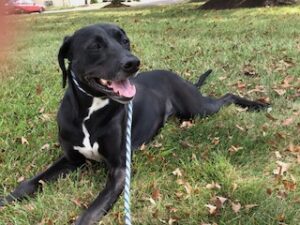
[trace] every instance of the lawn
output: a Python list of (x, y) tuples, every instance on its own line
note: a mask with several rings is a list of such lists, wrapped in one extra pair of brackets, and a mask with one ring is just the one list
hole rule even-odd
[[(133, 44), (133, 51), (142, 61), (142, 70), (161, 69), (173, 70), (190, 81), (195, 81), (200, 74), (211, 67), (214, 71), (201, 91), (207, 95), (220, 96), (228, 92), (271, 103), (272, 109), (260, 112), (246, 112), (235, 106), (224, 108), (217, 114), (208, 118), (197, 119), (183, 126), (175, 119), (170, 120), (154, 141), (135, 154), (133, 160), (132, 205), (133, 223), (137, 225), (169, 224), (192, 225), (211, 224), (242, 225), (255, 224), (260, 225), (281, 224), (300, 225), (300, 115), (300, 7), (294, 7), (216, 11), (200, 11), (195, 9), (198, 4), (182, 4), (184, 5), (131, 9), (106, 9), (97, 11), (44, 15), (23, 15), (18, 18), (31, 30), (26, 36), (19, 38), (10, 51), (9, 60), (0, 64), (0, 196), (8, 194), (18, 183), (44, 169), (62, 153), (57, 143), (56, 111), (64, 92), (56, 56), (64, 36), (85, 25), (106, 21), (116, 23), (125, 29)], [(0, 209), (0, 225), (56, 225), (70, 224), (105, 185), (105, 170), (102, 164), (90, 164), (87, 169), (79, 170), (56, 182), (43, 185), (43, 192), (39, 192), (34, 198)], [(123, 224), (123, 198), (121, 198), (100, 224), (110, 225)]]

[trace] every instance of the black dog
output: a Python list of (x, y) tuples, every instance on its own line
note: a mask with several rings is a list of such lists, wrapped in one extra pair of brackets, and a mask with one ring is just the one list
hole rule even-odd
[[(202, 75), (196, 85), (184, 80), (174, 73), (166, 71), (158, 71), (144, 72), (135, 77), (140, 65), (139, 59), (131, 53), (129, 40), (122, 28), (109, 24), (97, 24), (80, 29), (71, 36), (65, 38), (58, 55), (59, 64), (63, 74), (63, 86), (68, 79), (68, 86), (58, 113), (59, 139), (64, 155), (48, 169), (29, 180), (23, 182), (8, 196), (0, 201), (0, 206), (33, 194), (38, 188), (41, 180), (45, 182), (56, 179), (74, 170), (84, 164), (86, 159), (98, 161), (103, 160), (108, 164), (108, 176), (106, 185), (94, 201), (75, 223), (79, 225), (87, 225), (96, 223), (109, 211), (123, 190), (125, 173), (125, 144), (126, 104), (133, 98), (132, 147), (136, 148), (150, 141), (164, 124), (169, 116), (173, 115), (181, 119), (188, 119), (198, 116), (204, 117), (216, 113), (221, 107), (232, 103), (255, 110), (265, 107), (263, 103), (250, 101), (232, 94), (228, 94), (218, 99), (202, 96), (196, 88), (201, 86), (211, 70)], [(69, 60), (69, 67), (65, 67), (65, 59)]]

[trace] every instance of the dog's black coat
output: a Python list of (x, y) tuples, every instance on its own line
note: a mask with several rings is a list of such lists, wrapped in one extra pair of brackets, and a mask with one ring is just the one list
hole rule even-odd
[[(64, 155), (44, 172), (27, 181), (22, 183), (8, 196), (0, 201), (0, 206), (33, 194), (38, 188), (40, 180), (47, 181), (53, 180), (75, 169), (84, 164), (86, 159), (74, 146), (83, 146), (83, 140), (86, 136), (84, 132), (83, 124), (88, 132), (90, 144), (99, 143), (99, 153), (108, 166), (108, 176), (106, 185), (95, 200), (83, 214), (77, 219), (76, 224), (85, 225), (93, 224), (100, 220), (111, 208), (123, 190), (125, 171), (125, 136), (126, 110), (124, 103), (129, 101), (131, 97), (119, 96), (108, 88), (97, 84), (100, 79), (115, 81), (123, 81), (130, 77), (131, 82), (136, 86), (136, 94), (133, 103), (132, 148), (137, 148), (141, 145), (150, 141), (164, 124), (168, 117), (173, 115), (181, 119), (188, 119), (198, 116), (208, 116), (217, 112), (221, 107), (232, 103), (251, 109), (259, 109), (265, 107), (263, 103), (250, 101), (232, 94), (228, 94), (218, 99), (203, 96), (197, 91), (211, 71), (202, 75), (196, 84), (192, 84), (171, 72), (159, 70), (141, 73), (136, 77), (132, 77), (139, 69), (140, 60), (131, 53), (129, 41), (124, 31), (115, 25), (107, 24), (99, 24), (80, 29), (70, 37), (66, 37), (59, 53), (59, 63), (63, 73), (63, 82), (65, 86), (67, 79), (69, 84), (58, 113), (59, 139)], [(107, 104), (88, 115), (92, 104), (96, 97), (99, 101)], [(81, 91), (76, 85), (71, 75), (71, 70), (75, 75), (75, 79), (87, 94)], [(69, 67), (65, 68), (64, 59), (69, 59)]]

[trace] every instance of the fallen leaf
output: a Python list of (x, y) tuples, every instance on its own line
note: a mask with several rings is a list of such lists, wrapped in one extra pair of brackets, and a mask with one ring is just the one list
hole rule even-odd
[(182, 147), (186, 148), (190, 148), (194, 147), (191, 143), (185, 140), (186, 141), (180, 141), (180, 143), (182, 146)]
[(217, 145), (221, 142), (220, 141), (219, 137), (214, 137), (212, 140), (212, 144)]
[(177, 168), (171, 173), (174, 175), (178, 177), (182, 177), (182, 173), (180, 169), (178, 168)]
[(43, 88), (40, 84), (36, 86), (36, 94), (39, 95), (42, 93), (43, 89)]
[(272, 121), (276, 121), (277, 119), (273, 117), (270, 113), (266, 113), (266, 115), (265, 113), (266, 117)]
[(47, 144), (44, 144), (41, 148), (41, 150), (47, 150), (51, 147), (50, 146), (47, 142)]
[(277, 215), (277, 220), (282, 223), (283, 222), (285, 221), (285, 216), (282, 212), (282, 214)]
[(237, 124), (234, 126), (240, 130), (240, 131), (244, 132), (245, 130), (245, 129)]
[(280, 176), (283, 176), (285, 172), (287, 172), (290, 165), (291, 164), (280, 161), (276, 161), (277, 167), (274, 171), (273, 169), (273, 174)]
[(204, 205), (208, 208), (210, 216), (211, 215), (217, 214), (216, 213), (217, 211), (217, 207), (213, 205), (209, 204)]
[(258, 207), (258, 205), (256, 204), (248, 204), (244, 206), (246, 210), (249, 210), (253, 208)]
[(293, 123), (294, 119), (295, 118), (289, 117), (291, 118), (285, 119), (286, 120), (282, 121), (282, 125), (284, 126), (288, 126)]
[(154, 190), (152, 192), (152, 198), (155, 200), (159, 200), (161, 197), (160, 190), (158, 188), (154, 188)]
[(286, 92), (286, 90), (285, 89), (281, 89), (275, 88), (277, 89), (274, 88), (273, 90), (280, 96), (284, 95)]
[(21, 144), (24, 145), (29, 145), (29, 144), (28, 140), (24, 137), (22, 135), (21, 140)]
[(222, 208), (224, 204), (227, 200), (227, 198), (219, 196), (216, 196), (215, 199), (214, 204), (215, 202), (215, 204), (218, 209)]
[(237, 213), (239, 212), (241, 208), (241, 204), (239, 202), (237, 203), (231, 202), (231, 207), (234, 212)]
[(272, 190), (271, 188), (267, 188), (266, 191), (268, 195), (271, 195), (273, 191)]
[(277, 159), (281, 159), (282, 157), (279, 151), (275, 151), (275, 155)]
[(255, 70), (254, 66), (250, 65), (251, 64), (246, 64), (245, 66), (244, 64), (243, 70), (243, 74), (247, 76), (252, 76), (250, 77), (256, 76), (258, 75), (256, 71)]
[(168, 225), (173, 225), (176, 221), (177, 223), (177, 219), (174, 218), (170, 218), (168, 221)]
[(295, 182), (286, 180), (283, 180), (283, 184), (285, 189), (288, 191), (295, 191), (297, 186)]
[(296, 146), (292, 143), (290, 143), (287, 149), (289, 151), (293, 153), (299, 153), (300, 151), (300, 146), (298, 145)]
[(143, 143), (140, 148), (140, 150), (145, 150), (147, 146)]
[(285, 192), (287, 191), (281, 190), (280, 189), (277, 193), (277, 197), (281, 199), (284, 199), (289, 195)]
[(206, 185), (206, 188), (209, 189), (221, 189), (221, 186), (217, 183), (213, 181), (212, 182), (212, 183)]
[(180, 126), (180, 128), (190, 128), (194, 126), (194, 124), (190, 121), (183, 121)]
[(243, 149), (243, 147), (231, 145), (231, 147), (227, 150), (232, 153), (233, 153), (237, 152), (242, 149)]
[(18, 178), (17, 181), (19, 183), (20, 183), (26, 179), (24, 178), (26, 177), (22, 176)]

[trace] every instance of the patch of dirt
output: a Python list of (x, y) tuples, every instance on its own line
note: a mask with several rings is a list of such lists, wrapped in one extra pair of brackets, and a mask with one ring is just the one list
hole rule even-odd
[(214, 9), (218, 10), (220, 9), (224, 9), (243, 8), (264, 7), (269, 6), (288, 5), (289, 5), (297, 3), (297, 0), (226, 0), (228, 1), (220, 0), (209, 0), (199, 8), (202, 9), (206, 9), (204, 10)]
[(131, 6), (120, 3), (112, 3), (103, 7), (104, 8), (118, 8), (125, 7), (129, 7)]

